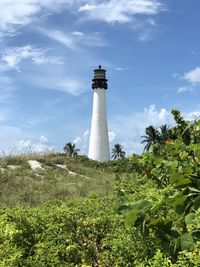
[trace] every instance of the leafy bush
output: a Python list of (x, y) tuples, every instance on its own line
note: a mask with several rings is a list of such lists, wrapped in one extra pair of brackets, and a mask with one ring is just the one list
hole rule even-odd
[[(194, 251), (194, 248), (199, 246), (200, 238), (200, 144), (192, 141), (198, 139), (199, 133), (199, 121), (194, 122), (190, 128), (189, 123), (184, 121), (180, 114), (176, 114), (178, 126), (173, 128), (179, 137), (176, 141), (167, 142), (163, 147), (155, 145), (152, 148), (153, 153), (143, 153), (142, 157), (140, 161), (143, 171), (144, 179), (151, 179), (157, 183), (158, 188), (154, 193), (155, 196), (160, 194), (160, 197), (150, 198), (147, 196), (140, 200), (135, 200), (127, 205), (124, 202), (121, 209), (125, 213), (125, 225), (128, 227), (134, 226), (139, 227), (142, 232), (148, 236), (151, 229), (161, 242), (163, 248), (161, 252), (165, 251), (164, 257), (171, 256), (173, 260), (180, 260), (181, 255), (187, 258), (191, 265), (193, 261), (188, 258), (190, 254), (186, 255), (186, 251), (190, 252)], [(185, 251), (185, 253), (179, 254), (179, 251)], [(163, 262), (164, 265), (165, 259), (162, 258)], [(166, 262), (168, 261), (166, 257)]]
[(153, 256), (155, 247), (155, 238), (144, 239), (142, 235), (137, 230), (131, 231), (125, 228), (121, 216), (116, 213), (117, 202), (112, 198), (106, 198), (102, 199), (98, 197), (92, 196), (87, 199), (78, 199), (69, 201), (56, 201), (40, 207), (27, 209), (23, 208), (7, 209), (3, 209), (0, 214), (0, 238), (1, 242), (0, 249), (0, 266), (55, 266), (92, 266), (133, 266), (132, 264), (140, 261), (149, 255)]

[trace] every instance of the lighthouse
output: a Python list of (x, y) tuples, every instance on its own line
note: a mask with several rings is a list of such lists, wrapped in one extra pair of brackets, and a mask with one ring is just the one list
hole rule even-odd
[(107, 119), (106, 104), (106, 91), (108, 87), (107, 83), (106, 74), (106, 70), (102, 69), (100, 65), (99, 68), (94, 70), (94, 78), (92, 79), (93, 99), (93, 106), (92, 117), (90, 137), (89, 148), (89, 152), (88, 157), (91, 159), (96, 160), (101, 162), (105, 162), (110, 160), (109, 142), (108, 133)]

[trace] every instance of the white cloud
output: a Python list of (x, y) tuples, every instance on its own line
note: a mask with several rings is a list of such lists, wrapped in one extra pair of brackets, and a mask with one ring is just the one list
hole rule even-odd
[(48, 145), (41, 143), (36, 143), (38, 144), (33, 144), (31, 150), (32, 152), (41, 153), (51, 152), (54, 151), (54, 147), (50, 145)]
[(157, 25), (155, 20), (153, 18), (149, 18), (148, 20), (147, 18), (147, 21), (150, 25), (155, 26)]
[(188, 120), (193, 121), (197, 119), (200, 119), (200, 111), (192, 111), (194, 112), (190, 112), (186, 114), (183, 114), (185, 119)]
[(42, 28), (37, 28), (37, 30), (46, 36), (52, 39), (53, 40), (58, 42), (68, 48), (75, 51), (81, 48), (82, 48), (83, 45), (90, 46), (107, 46), (107, 42), (104, 40), (99, 32), (95, 32), (88, 34), (78, 31), (69, 32), (69, 33), (58, 30), (53, 30)]
[(39, 48), (34, 48), (34, 47), (30, 45), (26, 45), (26, 46), (10, 48), (5, 51), (1, 58), (2, 63), (4, 63), (7, 68), (10, 69), (14, 68), (18, 70), (19, 70), (19, 64), (24, 60), (30, 59), (33, 63), (37, 65), (46, 64), (63, 64), (63, 62), (61, 58), (48, 56), (46, 55), (47, 51), (48, 50), (43, 50)]
[(143, 28), (145, 29), (139, 33), (139, 41), (143, 42), (147, 42), (147, 41), (151, 40), (153, 31), (152, 30), (151, 28), (145, 28), (147, 29)]
[(107, 0), (109, 1), (104, 1), (100, 3), (97, 1), (95, 1), (90, 4), (91, 3), (86, 3), (79, 8), (79, 11), (85, 13), (89, 20), (90, 19), (101, 20), (106, 22), (109, 23), (113, 23), (117, 22), (121, 23), (125, 23), (133, 21), (134, 16), (137, 15), (155, 15), (159, 13), (164, 10), (164, 6), (160, 1), (156, 0)]
[(69, 8), (73, 5), (74, 5), (74, 1), (70, 0), (55, 0), (57, 1), (51, 0), (23, 0), (19, 1), (13, 0), (1, 0), (0, 3), (0, 36), (3, 35), (14, 35), (17, 33), (17, 29), (18, 27), (26, 25), (30, 23), (39, 15), (43, 12), (47, 13), (49, 11), (59, 12), (60, 11)]
[(200, 82), (200, 67), (196, 67), (196, 68), (184, 74), (183, 78), (188, 81), (194, 84), (199, 84)]
[(156, 105), (151, 105), (145, 109), (143, 114), (138, 114), (138, 117), (140, 117), (144, 119), (144, 122), (146, 119), (146, 121), (149, 125), (151, 124), (156, 125), (168, 123), (170, 122), (170, 113), (164, 108), (163, 107), (160, 111), (156, 111), (155, 106)]
[(21, 1), (5, 0), (1, 0), (0, 5), (0, 26), (1, 32), (2, 32), (6, 34), (12, 33), (11, 34), (15, 32), (14, 26), (19, 25), (25, 25), (29, 23), (30, 19), (31, 16), (38, 12), (39, 8), (39, 6), (35, 5), (32, 3), (30, 3), (34, 1)]
[[(60, 57), (54, 57), (47, 54), (50, 50), (43, 50), (39, 48), (34, 47), (30, 45), (26, 45), (28, 46), (16, 47), (7, 49), (1, 57), (0, 62), (0, 71), (2, 69), (2, 73), (11, 69), (15, 69), (20, 72), (20, 63), (26, 60), (29, 60), (33, 62), (33, 64), (38, 65), (38, 69), (35, 73), (28, 74), (25, 69), (24, 73), (22, 78), (27, 81), (31, 80), (38, 88), (48, 89), (60, 91), (68, 93), (75, 96), (79, 95), (86, 90), (86, 84), (80, 80), (80, 77), (73, 77), (73, 74), (68, 74), (66, 77), (66, 68), (62, 66), (64, 63)], [(0, 95), (0, 102), (5, 101), (13, 96), (13, 92), (15, 89), (13, 86), (13, 81), (8, 77), (4, 75), (0, 75), (0, 88), (1, 86)], [(60, 65), (58, 69), (54, 67), (55, 64)], [(45, 68), (39, 67), (39, 66), (45, 64), (46, 64)]]
[(79, 136), (74, 139), (72, 143), (76, 144), (76, 147), (80, 149), (80, 153), (83, 154), (87, 155), (88, 154), (89, 138), (89, 132), (90, 134), (89, 130), (86, 130), (83, 134), (82, 136)]
[(48, 37), (62, 44), (68, 48), (72, 49), (72, 50), (76, 49), (75, 40), (74, 41), (74, 36), (72, 36), (68, 35), (63, 32), (59, 30), (49, 30), (41, 28), (37, 30), (39, 30), (39, 31)]
[(76, 137), (73, 141), (72, 143), (78, 145), (76, 144), (80, 144), (82, 142), (82, 138), (80, 137)]
[[(134, 22), (138, 21), (138, 15), (143, 15), (147, 17), (147, 23), (151, 26), (155, 27), (155, 20), (151, 17), (165, 10), (166, 8), (164, 4), (162, 4), (161, 0), (106, 0), (102, 1), (92, 0), (41, 0), (23, 0), (19, 1), (13, 0), (0, 0), (0, 36), (14, 36), (20, 33), (22, 27), (27, 25), (32, 24), (37, 28), (37, 26), (44, 18), (48, 19), (53, 14), (61, 12), (69, 12), (79, 20), (81, 14), (83, 18), (91, 20), (98, 20), (110, 23), (114, 23), (116, 22), (121, 23)], [(73, 31), (71, 36), (64, 34), (60, 31), (54, 30), (46, 31), (47, 36), (62, 43), (73, 50), (74, 46), (73, 40), (69, 37), (85, 37), (85, 34), (79, 31)], [(92, 40), (92, 35), (85, 38), (87, 39)], [(146, 39), (144, 36), (140, 38)], [(98, 39), (97, 36), (93, 40)], [(95, 45), (99, 45), (97, 41)]]
[[(141, 136), (145, 134), (145, 128), (151, 125), (158, 127), (164, 124), (171, 126), (174, 122), (170, 112), (164, 108), (162, 108), (159, 110), (156, 109), (155, 105), (151, 105), (145, 108), (144, 111), (132, 114), (121, 116), (113, 117), (110, 124), (110, 129), (116, 133), (116, 142), (122, 144), (127, 154), (136, 153), (140, 153), (143, 151), (144, 145), (141, 144)], [(119, 127), (120, 124), (120, 129)]]
[(113, 131), (109, 131), (108, 134), (109, 140), (110, 154), (111, 156), (112, 150), (115, 144), (119, 142), (116, 142), (117, 138), (117, 136), (115, 132)]
[[(66, 78), (59, 81), (57, 81), (57, 91), (58, 90), (68, 93), (72, 95), (77, 96), (81, 94), (81, 93), (85, 91), (85, 88), (82, 82), (77, 79), (70, 78)], [(52, 88), (55, 89), (56, 87)]]
[(195, 90), (193, 88), (186, 86), (184, 86), (177, 89), (177, 94), (188, 92), (192, 92)]
[(73, 31), (71, 34), (75, 36), (78, 36), (81, 37), (86, 35), (82, 32), (78, 31)]
[(96, 31), (89, 34), (84, 33), (80, 32), (73, 32), (70, 34), (74, 35), (74, 42), (82, 46), (98, 46), (100, 47), (107, 46), (110, 44), (103, 38), (102, 33)]
[(28, 138), (24, 138), (26, 134), (23, 132), (21, 128), (12, 126), (0, 126), (0, 154), (7, 154), (5, 155), (24, 153), (33, 153), (31, 152), (41, 153), (51, 151), (55, 150), (54, 149), (54, 148), (49, 141), (47, 137), (43, 135), (38, 138), (38, 139), (33, 138), (33, 139)]
[(39, 139), (39, 140), (34, 141), (29, 139), (22, 139), (18, 141), (17, 141), (13, 144), (12, 153), (12, 154), (27, 153), (34, 153), (32, 152), (39, 153), (43, 153), (47, 152), (54, 151), (54, 147), (49, 143), (48, 138), (42, 135)]
[[(81, 152), (81, 154), (83, 154), (87, 155), (88, 154), (89, 142), (90, 133), (88, 129), (87, 132), (86, 130), (82, 136), (78, 136), (74, 139), (72, 143), (75, 143), (78, 149), (79, 148)], [(110, 148), (111, 150), (114, 145), (114, 143), (116, 139), (116, 133), (114, 131), (110, 131), (108, 132), (109, 138)]]
[(39, 141), (43, 144), (48, 144), (49, 142), (48, 138), (46, 136), (42, 135), (39, 139)]
[(125, 69), (121, 67), (117, 67), (113, 69), (116, 71), (123, 71)]
[(114, 66), (113, 64), (109, 63), (107, 63), (108, 67), (109, 65), (108, 70), (112, 71), (121, 72), (128, 71), (132, 71), (133, 69), (134, 68), (119, 66)]
[(32, 144), (31, 140), (21, 140), (19, 141), (15, 144), (14, 151), (17, 152), (15, 151), (23, 153), (28, 152), (30, 153), (31, 152), (31, 148)]
[(112, 143), (116, 140), (116, 133), (113, 131), (111, 131), (108, 133), (109, 137), (109, 142)]
[(20, 128), (19, 127), (7, 126), (0, 126), (0, 154), (7, 154), (12, 153), (14, 146), (15, 148), (14, 144), (16, 139), (20, 138), (22, 133)]
[(75, 75), (69, 71), (67, 73), (66, 69), (66, 65), (65, 67), (61, 66), (60, 65), (58, 69), (53, 66), (47, 66), (49, 67), (45, 68), (40, 67), (36, 73), (32, 73), (28, 74), (24, 73), (23, 77), (25, 81), (27, 81), (31, 80), (36, 88), (43, 90), (54, 90), (70, 94), (70, 95), (77, 96), (88, 90), (87, 84), (84, 80), (84, 78), (79, 76)]
[(143, 151), (143, 149), (140, 142), (138, 141), (139, 142), (123, 141), (119, 143), (123, 146), (122, 147), (126, 154), (128, 156), (134, 153), (139, 154)]

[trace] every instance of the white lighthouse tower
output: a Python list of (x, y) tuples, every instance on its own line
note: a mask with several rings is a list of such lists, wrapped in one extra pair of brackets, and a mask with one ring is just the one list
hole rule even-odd
[(96, 160), (101, 162), (105, 162), (110, 160), (109, 142), (108, 135), (107, 119), (106, 104), (106, 90), (108, 86), (107, 83), (106, 74), (106, 70), (102, 69), (100, 65), (99, 68), (94, 70), (94, 78), (92, 81), (92, 87), (94, 95), (93, 96), (93, 106), (92, 119), (90, 136), (89, 151), (88, 157), (94, 160)]

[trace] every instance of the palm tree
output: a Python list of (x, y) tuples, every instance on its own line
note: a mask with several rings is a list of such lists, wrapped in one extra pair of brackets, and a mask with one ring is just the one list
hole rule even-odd
[(79, 151), (81, 150), (79, 149), (77, 149), (75, 144), (74, 144), (70, 142), (66, 144), (65, 145), (63, 149), (66, 154), (70, 157), (72, 157), (77, 156)]
[(160, 127), (160, 140), (162, 145), (166, 143), (166, 141), (173, 140), (174, 140), (174, 137), (172, 133), (170, 127), (165, 124), (161, 126)]
[(146, 143), (145, 148), (144, 146), (144, 150), (149, 151), (151, 146), (152, 145), (156, 144), (160, 145), (161, 139), (161, 137), (159, 132), (154, 126), (150, 126), (145, 129), (145, 131), (146, 135), (140, 137), (143, 138), (142, 142), (140, 143)]
[(120, 158), (124, 158), (126, 153), (125, 154), (125, 150), (124, 152), (123, 149), (122, 145), (118, 144), (115, 144), (113, 149), (112, 150), (112, 157), (115, 161), (115, 159), (119, 160)]

